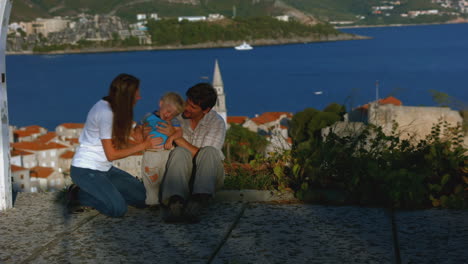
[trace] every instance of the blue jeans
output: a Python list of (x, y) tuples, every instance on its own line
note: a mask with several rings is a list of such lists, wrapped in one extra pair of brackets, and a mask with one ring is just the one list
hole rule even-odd
[(78, 185), (80, 189), (78, 196), (81, 205), (92, 207), (104, 214), (113, 217), (122, 217), (127, 211), (127, 205), (131, 205), (140, 208), (146, 207), (145, 201), (146, 197), (146, 192), (143, 183), (138, 180), (126, 172), (117, 168), (113, 167), (106, 172), (71, 166), (71, 177), (74, 183)]

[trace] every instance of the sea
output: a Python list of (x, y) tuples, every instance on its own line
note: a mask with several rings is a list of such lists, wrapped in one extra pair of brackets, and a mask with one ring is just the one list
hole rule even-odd
[(135, 120), (139, 120), (146, 113), (156, 109), (159, 98), (166, 92), (175, 91), (184, 95), (186, 90), (198, 82), (212, 82), (215, 60), (219, 63), (225, 90), (228, 116), (244, 116), (253, 117), (264, 112), (281, 111), (296, 113), (308, 108), (322, 109), (331, 103), (344, 104), (348, 110), (379, 98), (394, 96), (408, 106), (436, 106), (429, 90), (437, 90), (468, 104), (468, 24), (357, 28), (341, 29), (345, 32), (367, 36), (372, 39), (333, 42), (307, 43), (271, 46), (255, 46), (251, 51), (237, 51), (233, 48), (196, 49), (188, 50), (166, 50), (58, 55), (6, 55), (8, 105), (10, 124), (16, 126), (39, 125), (53, 131), (58, 124), (70, 122), (84, 123), (87, 113), (94, 103), (107, 94), (110, 83), (118, 73), (128, 73), (140, 78), (142, 98), (135, 108)]

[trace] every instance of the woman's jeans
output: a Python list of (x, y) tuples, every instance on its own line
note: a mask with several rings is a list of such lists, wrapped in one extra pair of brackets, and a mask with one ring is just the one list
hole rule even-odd
[(113, 217), (122, 217), (127, 211), (127, 205), (130, 205), (141, 208), (146, 207), (145, 201), (146, 197), (146, 192), (143, 183), (138, 180), (126, 172), (117, 168), (113, 167), (106, 172), (71, 166), (71, 177), (74, 183), (78, 185), (80, 189), (78, 196), (81, 205), (92, 207), (104, 214)]

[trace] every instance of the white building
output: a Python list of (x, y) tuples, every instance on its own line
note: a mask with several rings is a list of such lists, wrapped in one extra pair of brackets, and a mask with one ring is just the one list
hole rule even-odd
[(267, 153), (273, 151), (277, 152), (283, 150), (287, 150), (291, 149), (292, 144), (292, 140), (288, 137), (289, 122), (293, 116), (292, 113), (286, 112), (266, 112), (262, 114), (251, 119), (247, 119), (242, 126), (247, 128), (251, 131), (258, 133), (259, 135), (266, 136), (270, 143), (266, 150)]
[(72, 138), (79, 138), (80, 135), (84, 127), (84, 124), (80, 123), (65, 123), (56, 127), (56, 132), (60, 139), (64, 140)]
[(64, 173), (68, 173), (70, 170), (72, 160), (75, 153), (76, 152), (71, 151), (67, 151), (65, 152), (59, 156), (58, 165), (58, 171)]
[(47, 129), (44, 128), (36, 125), (24, 127), (21, 128), (13, 131), (13, 142), (21, 142), (32, 141), (36, 140), (39, 136), (45, 135), (47, 133)]
[(22, 167), (11, 164), (11, 171), (13, 190), (17, 191), (18, 192), (29, 192), (34, 191), (31, 189), (30, 174), (30, 170), (27, 168)]
[[(32, 191), (51, 191), (60, 190), (65, 187), (65, 180), (63, 174), (60, 173), (54, 170), (53, 168), (36, 166), (30, 170), (30, 174), (32, 189)], [(33, 187), (37, 186), (37, 188)]]
[(276, 19), (280, 21), (287, 22), (289, 22), (289, 16), (287, 15), (284, 15), (280, 16), (275, 16)]
[(147, 18), (146, 14), (137, 14), (137, 20), (139, 21), (144, 20), (148, 19)]
[(31, 34), (41, 34), (47, 37), (49, 33), (54, 32), (58, 32), (63, 30), (68, 27), (68, 23), (70, 22), (59, 17), (56, 18), (48, 19), (37, 18), (35, 21), (31, 22), (25, 23), (25, 30), (28, 35)]
[(213, 108), (224, 120), (226, 125), (227, 123), (227, 116), (226, 101), (226, 97), (224, 93), (224, 86), (221, 75), (218, 62), (219, 61), (215, 60), (215, 65), (213, 77), (213, 84), (212, 82), (213, 87), (216, 91), (218, 96), (216, 104)]
[(220, 20), (226, 18), (222, 15), (217, 13), (215, 14), (209, 14), (208, 17), (208, 21), (215, 21)]
[(50, 167), (56, 169), (58, 172), (59, 166), (59, 156), (71, 148), (62, 144), (56, 143), (50, 143), (46, 144), (37, 142), (20, 142), (11, 144), (11, 147), (15, 150), (21, 150), (34, 153), (37, 161), (38, 166), (45, 167)]
[(38, 165), (37, 162), (35, 154), (31, 152), (20, 150), (12, 150), (11, 153), (11, 159), (10, 161), (12, 165), (15, 165), (21, 167), (30, 168), (34, 167)]
[(178, 22), (180, 22), (184, 20), (186, 20), (190, 22), (205, 21), (207, 19), (206, 16), (180, 16), (182, 17), (178, 17)]

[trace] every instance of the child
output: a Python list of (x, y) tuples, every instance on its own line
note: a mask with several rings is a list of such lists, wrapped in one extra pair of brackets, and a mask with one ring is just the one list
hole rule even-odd
[(181, 129), (180, 124), (175, 117), (181, 113), (184, 109), (184, 100), (179, 94), (172, 92), (168, 92), (159, 100), (159, 111), (155, 111), (146, 115), (143, 120), (143, 123), (152, 128), (149, 134), (153, 137), (159, 137), (163, 138), (164, 149), (149, 149), (144, 152), (142, 163), (142, 176), (144, 185), (146, 189), (146, 205), (155, 205), (159, 204), (159, 200), (158, 196), (159, 192), (159, 186), (165, 171), (165, 167), (170, 151), (173, 146), (173, 138), (165, 135), (157, 131), (157, 127), (162, 126), (158, 123), (167, 123), (169, 120), (176, 130)]

